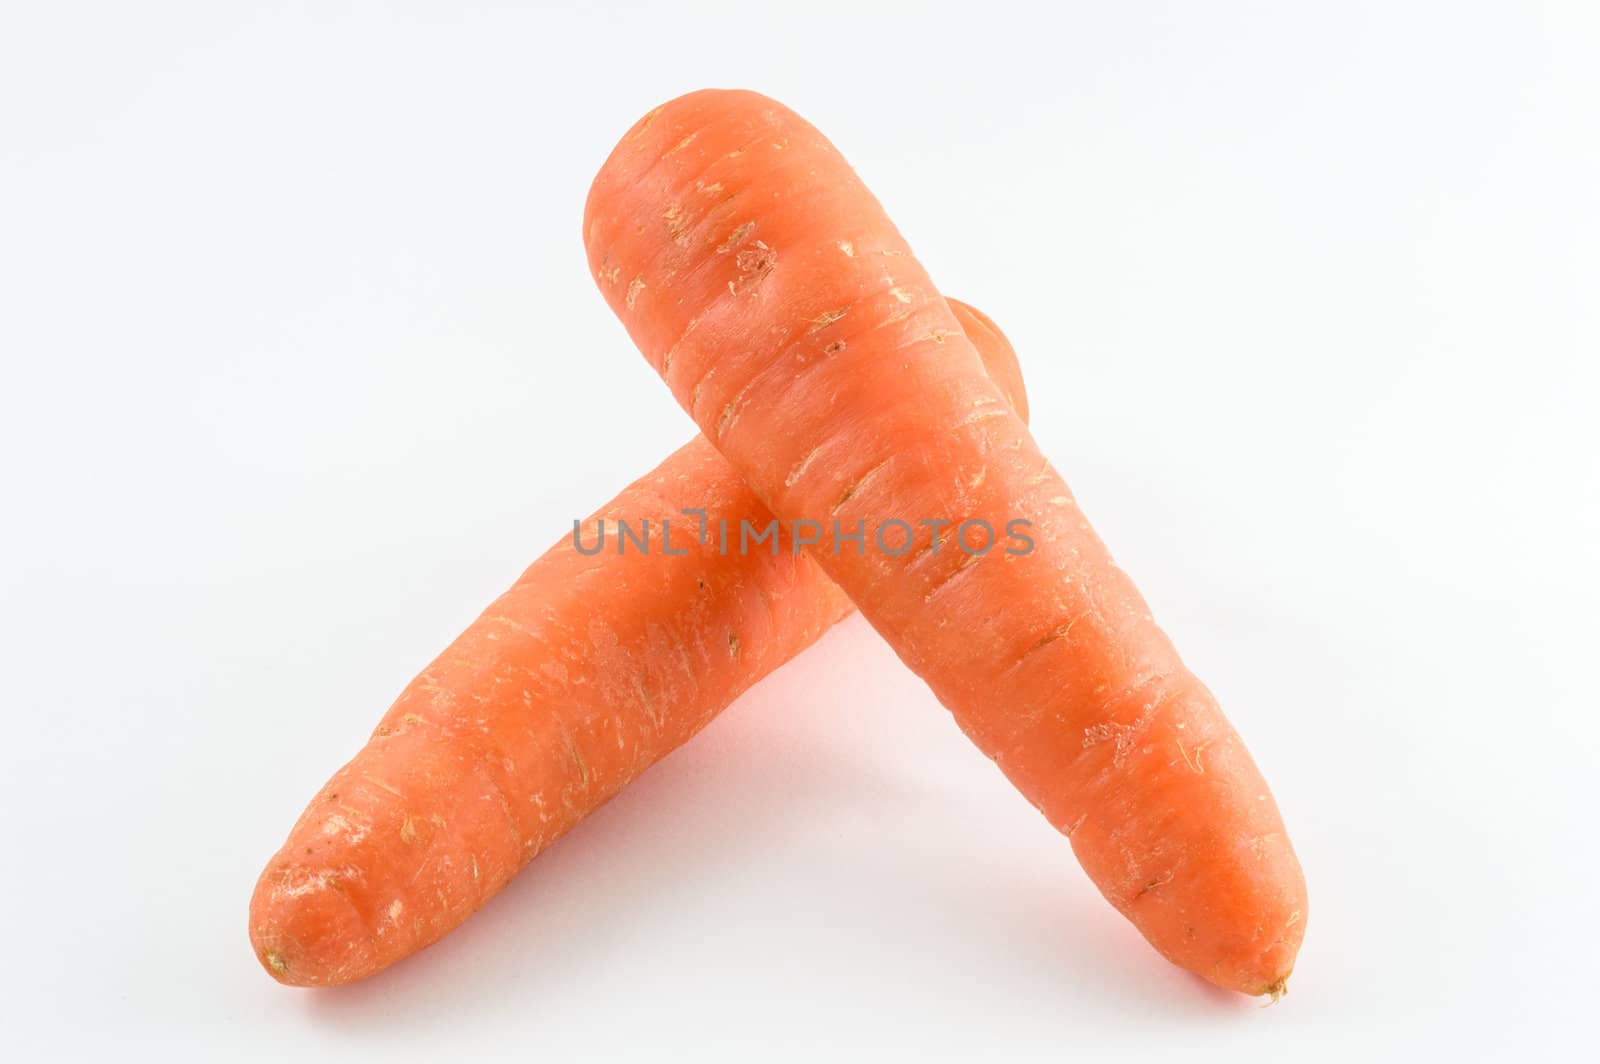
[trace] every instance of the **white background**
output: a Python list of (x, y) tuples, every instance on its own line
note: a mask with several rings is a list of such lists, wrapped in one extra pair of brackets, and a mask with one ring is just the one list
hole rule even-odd
[[(1596, 607), (1600, 194), (1593, 4), (793, 4), (782, 18), (749, 0), (730, 5), (7, 4), (0, 20), (0, 469), (3, 849), (0, 1054), (152, 1053), (176, 1059), (447, 1060), (485, 1051), (526, 1060), (1050, 1057), (1111, 1049), (1119, 1060), (1395, 1060), (1573, 1056), (1596, 989)], [(253, 880), (317, 785), (360, 744), (398, 689), (540, 551), (693, 431), (591, 288), (578, 233), (586, 186), (618, 135), (655, 103), (704, 85), (757, 87), (827, 130), (886, 204), (943, 288), (991, 313), (1021, 351), (1038, 435), (1195, 670), (1214, 687), (1271, 779), (1309, 876), (1313, 914), (1289, 998), (1270, 1010), (1213, 990), (1162, 962), (1089, 886), (1064, 843), (1009, 787), (863, 623), (849, 621), (558, 845), (447, 941), (364, 985), (324, 993), (284, 989), (259, 970), (244, 935)]]

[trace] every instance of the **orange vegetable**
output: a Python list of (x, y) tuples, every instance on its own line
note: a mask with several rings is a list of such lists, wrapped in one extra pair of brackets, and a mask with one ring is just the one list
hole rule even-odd
[[(840, 540), (812, 548), (819, 563), (1024, 795), (1065, 834), (1099, 890), (1169, 959), (1224, 987), (1252, 994), (1281, 993), (1303, 935), (1307, 905), (1302, 873), (1267, 785), (1210, 693), (1183, 664), (1135, 588), (1093, 533), (1066, 486), (982, 368), (977, 352), (900, 234), (837, 150), (812, 125), (774, 101), (749, 92), (702, 91), (659, 106), (631, 129), (608, 158), (589, 192), (584, 229), (589, 261), (605, 298), (686, 411), (779, 518), (865, 526), (868, 549)], [(1027, 520), (1033, 550), (969, 552), (950, 546), (964, 521), (999, 529)], [(913, 526), (912, 549), (899, 554), (871, 547), (874, 531), (893, 520)], [(973, 524), (967, 540), (978, 548), (984, 527)]]
[[(747, 688), (803, 649), (852, 609), (849, 602), (781, 528), (782, 540), (737, 547), (742, 521), (758, 535), (772, 520), (730, 465), (700, 436), (609, 502), (543, 556), (403, 691), (362, 751), (320, 790), (260, 877), (250, 907), (250, 937), (259, 960), (278, 981), (296, 985), (333, 985), (366, 977), (439, 939), (500, 890), (522, 866), (659, 759), (685, 742)], [(970, 331), (1001, 388), (1025, 411), (1020, 372), (1009, 344), (985, 316), (952, 300), (953, 318)], [(637, 537), (649, 521), (650, 551), (617, 536), (618, 519)], [(699, 541), (700, 515), (684, 517), (683, 510), (704, 510), (705, 543)], [(732, 530), (728, 553), (721, 553), (721, 521)], [(601, 520), (611, 529), (602, 551), (587, 555), (601, 539)]]

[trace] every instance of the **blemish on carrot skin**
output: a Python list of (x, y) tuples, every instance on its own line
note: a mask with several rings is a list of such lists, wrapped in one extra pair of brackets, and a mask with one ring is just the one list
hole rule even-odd
[(1040, 638), (1026, 650), (1021, 657), (1025, 658), (1053, 642), (1069, 636), (1073, 627), (1087, 615), (1086, 613), (1077, 615), (1065, 623), (1056, 627)]
[(738, 658), (742, 644), (736, 633), (730, 632), (728, 638), (728, 644), (730, 657), (734, 659)]
[(412, 816), (405, 816), (399, 832), (399, 837), (403, 843), (409, 844), (415, 842), (418, 836)]
[(986, 407), (977, 409), (960, 419), (957, 425), (963, 427), (972, 425), (981, 421), (998, 417), (1005, 417), (1009, 412), (1003, 409)]
[(574, 744), (568, 739), (568, 751), (580, 773), (580, 782), (582, 786), (587, 787), (589, 782), (589, 776), (586, 764), (580, 752)]
[(1204, 774), (1205, 770), (1202, 761), (1202, 754), (1205, 748), (1211, 744), (1207, 742), (1199, 744), (1191, 749), (1186, 749), (1180, 740), (1177, 745), (1186, 765), (1196, 774)]
[(686, 211), (679, 205), (672, 205), (663, 214), (663, 220), (666, 226), (669, 238), (676, 244), (684, 244), (690, 223), (690, 219)]
[(646, 284), (641, 277), (636, 277), (630, 282), (625, 299), (625, 306), (630, 311), (634, 309), (638, 295), (646, 286)]
[(699, 129), (683, 138), (666, 152), (662, 154), (663, 159), (689, 146), (699, 135)]
[(811, 464), (823, 449), (820, 445), (808, 453), (785, 478), (785, 487), (792, 487), (804, 474)]
[(837, 246), (842, 253), (847, 257), (854, 258), (854, 250), (852, 242), (848, 241), (838, 241)]
[(270, 950), (263, 953), (263, 958), (267, 966), (273, 971), (279, 973), (283, 973), (287, 971), (289, 966), (285, 960), (280, 954)]
[(908, 304), (912, 302), (912, 297), (902, 289), (897, 286), (888, 289), (889, 294), (903, 304)]
[(738, 280), (729, 282), (730, 291), (735, 295), (748, 291), (753, 295), (758, 291), (761, 284), (776, 266), (777, 252), (760, 240), (756, 240), (752, 247), (738, 252), (735, 259), (735, 265), (739, 272)]
[(842, 307), (824, 312), (811, 320), (810, 326), (807, 331), (807, 335), (815, 334), (843, 318), (848, 312), (848, 307)]
[[(928, 590), (924, 597), (925, 604), (930, 602), (937, 596), (951, 585), (961, 576), (975, 566), (985, 555), (967, 554), (953, 570), (940, 578), (938, 582)], [(932, 551), (931, 540), (928, 550)]]
[(1163, 876), (1144, 885), (1139, 891), (1136, 897), (1140, 897), (1171, 882), (1174, 876), (1173, 871), (1169, 870)]
[(835, 340), (827, 345), (823, 350), (824, 355), (832, 356), (846, 349), (846, 342), (843, 340)]
[(651, 721), (658, 728), (663, 724), (663, 718), (660, 710), (645, 684), (642, 678), (636, 677), (634, 683), (635, 689), (640, 701)]
[(862, 487), (887, 466), (892, 458), (879, 463), (868, 470), (847, 487), (830, 512), (835, 513), (860, 491)]
[(1112, 761), (1114, 765), (1120, 767), (1124, 762), (1133, 745), (1135, 733), (1139, 730), (1137, 725), (1108, 721), (1086, 728), (1082, 747), (1087, 749), (1108, 740), (1113, 741), (1114, 745)]
[(754, 227), (754, 221), (747, 221), (734, 229), (723, 242), (715, 248), (717, 254), (726, 254), (744, 242)]

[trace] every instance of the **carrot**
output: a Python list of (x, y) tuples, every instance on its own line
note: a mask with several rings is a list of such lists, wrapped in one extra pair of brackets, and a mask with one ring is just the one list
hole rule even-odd
[[(838, 522), (842, 535), (811, 548), (820, 564), (1023, 794), (1065, 835), (1098, 889), (1170, 960), (1225, 988), (1256, 994), (1282, 992), (1303, 934), (1307, 907), (1303, 876), (1266, 783), (1210, 693), (1183, 664), (1133, 585), (1089, 527), (1066, 485), (982, 370), (979, 356), (898, 231), (834, 146), (795, 113), (753, 92), (702, 90), (654, 109), (625, 134), (594, 180), (584, 217), (587, 255), (606, 300), (678, 400), (774, 514), (787, 521)], [(978, 551), (986, 534), (1023, 520), (1032, 549)], [(872, 549), (873, 530), (898, 520), (916, 530), (909, 551)], [(965, 522), (971, 552), (950, 546)], [(868, 549), (843, 537), (865, 528)]]
[[(747, 688), (806, 647), (853, 608), (809, 557), (793, 548), (793, 534), (722, 551), (720, 529), (764, 531), (772, 520), (727, 461), (699, 436), (625, 490), (544, 555), (404, 690), (364, 748), (314, 798), (258, 881), (250, 907), (250, 937), (258, 959), (274, 978), (291, 985), (333, 985), (364, 978), (435, 941), (478, 909), (526, 863), (656, 761), (686, 741)], [(969, 330), (1000, 387), (1025, 411), (1020, 373), (1009, 343), (984, 315), (952, 300), (954, 318)], [(648, 555), (638, 539), (646, 521), (653, 536)], [(627, 521), (632, 539), (621, 539), (617, 521)]]

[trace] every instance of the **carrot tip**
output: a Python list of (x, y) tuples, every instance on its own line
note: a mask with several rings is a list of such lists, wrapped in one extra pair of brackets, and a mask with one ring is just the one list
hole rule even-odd
[(1287, 976), (1283, 976), (1260, 992), (1261, 995), (1270, 995), (1270, 1000), (1264, 1003), (1261, 1007), (1269, 1007), (1278, 1003), (1287, 993)]

